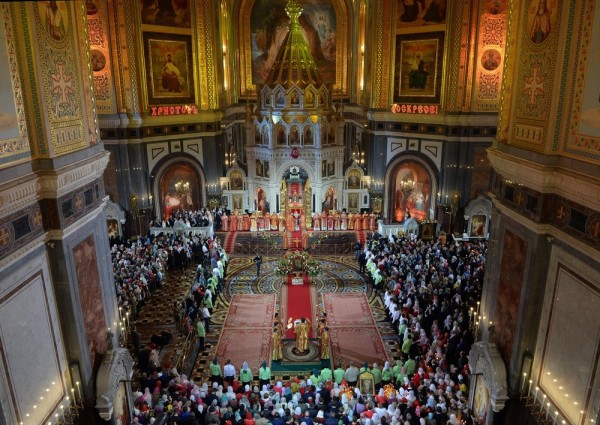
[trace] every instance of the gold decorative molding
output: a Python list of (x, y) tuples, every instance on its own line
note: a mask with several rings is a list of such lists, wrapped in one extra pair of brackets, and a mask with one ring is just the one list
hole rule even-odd
[[(31, 156), (25, 112), (23, 100), (24, 95), (23, 91), (19, 64), (17, 59), (13, 25), (12, 26), (10, 9), (8, 3), (0, 3), (0, 12), (2, 20), (5, 42), (0, 48), (5, 49), (7, 62), (5, 65), (7, 70), (10, 74), (10, 83), (11, 93), (3, 93), (7, 96), (12, 96), (14, 100), (14, 125), (13, 129), (16, 134), (12, 137), (0, 140), (0, 168), (31, 160)], [(8, 120), (9, 113), (5, 110), (6, 120)], [(5, 99), (6, 103), (9, 104), (9, 99)]]
[[(565, 85), (561, 87), (559, 116), (562, 120), (562, 132), (554, 136), (552, 151), (560, 150), (562, 155), (575, 158), (594, 163), (600, 163), (600, 85), (598, 76), (600, 53), (600, 46), (598, 41), (600, 37), (600, 5), (595, 0), (585, 0), (575, 11), (572, 24), (574, 30), (568, 32), (566, 48), (571, 52), (571, 57), (575, 58), (563, 72), (567, 76)], [(572, 95), (571, 102), (565, 101)]]
[(539, 152), (544, 152), (549, 148), (548, 142), (552, 138), (555, 126), (549, 124), (552, 120), (552, 102), (557, 99), (557, 76), (562, 58), (558, 56), (560, 51), (563, 15), (563, 11), (572, 2), (556, 1), (554, 7), (547, 9), (546, 13), (549, 24), (548, 31), (542, 38), (536, 40), (537, 35), (532, 33), (532, 29), (538, 16), (537, 11), (540, 3), (536, 0), (530, 0), (521, 5), (524, 16), (520, 20), (518, 40), (519, 44), (517, 69), (514, 79), (514, 91), (512, 101), (511, 128), (508, 143), (526, 149)]
[(508, 144), (509, 130), (509, 125), (511, 113), (511, 107), (514, 95), (513, 90), (517, 62), (516, 53), (513, 54), (518, 38), (518, 25), (521, 14), (520, 1), (510, 0), (508, 6), (508, 17), (503, 72), (504, 74), (501, 87), (501, 94), (499, 102), (498, 127), (496, 139), (502, 143)]
[(491, 165), (499, 175), (517, 184), (521, 184), (542, 193), (553, 193), (600, 212), (600, 180), (571, 171), (563, 168), (546, 166), (504, 153), (491, 147), (488, 151), (488, 156)]
[(62, 169), (47, 171), (41, 171), (37, 172), (38, 176), (39, 191), (38, 193), (41, 198), (58, 198), (63, 195), (69, 193), (77, 188), (102, 178), (105, 169), (109, 161), (109, 151), (102, 151), (82, 164), (78, 164), (70, 165)]
[(37, 192), (39, 188), (39, 183), (37, 178), (33, 178), (28, 180), (20, 182), (12, 182), (7, 184), (0, 192), (0, 218), (6, 217), (18, 211), (22, 210), (28, 206), (36, 202), (38, 198)]

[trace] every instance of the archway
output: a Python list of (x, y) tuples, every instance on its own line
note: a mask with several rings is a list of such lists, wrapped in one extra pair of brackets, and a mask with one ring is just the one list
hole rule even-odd
[(414, 157), (408, 157), (400, 159), (390, 166), (386, 178), (386, 184), (389, 188), (386, 192), (386, 214), (390, 221), (395, 222), (401, 222), (410, 217), (418, 220), (435, 218), (433, 216), (435, 197), (431, 195), (434, 194), (437, 183), (434, 175), (431, 169), (425, 163)]
[(168, 218), (171, 213), (179, 209), (188, 211), (200, 209), (205, 206), (204, 199), (205, 199), (203, 177), (199, 168), (196, 164), (185, 158), (178, 157), (170, 160), (163, 164), (158, 171), (154, 183), (154, 193), (157, 197), (155, 206), (160, 213), (161, 217)]

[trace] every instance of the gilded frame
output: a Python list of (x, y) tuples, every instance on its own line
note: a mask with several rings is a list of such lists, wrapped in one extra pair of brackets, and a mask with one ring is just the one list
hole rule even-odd
[[(147, 99), (149, 105), (157, 105), (187, 103), (195, 103), (195, 89), (192, 44), (191, 36), (186, 35), (143, 32), (144, 55), (146, 62), (146, 79)], [(180, 92), (170, 88), (165, 88), (162, 81), (158, 75), (159, 69), (164, 67), (160, 58), (161, 54), (163, 59), (170, 55), (181, 76), (182, 86), (186, 88)]]
[[(239, 49), (240, 98), (245, 99), (256, 99), (257, 89), (256, 85), (252, 83), (252, 38), (250, 24), (250, 17), (255, 0), (242, 0), (240, 8), (238, 26), (240, 29), (238, 51)], [(350, 25), (348, 17), (349, 13), (345, 4), (342, 0), (331, 0), (336, 16), (336, 73), (335, 82), (333, 85), (332, 94), (334, 98), (339, 98), (348, 96), (348, 63), (347, 59), (349, 55), (349, 31)]]
[[(394, 68), (394, 89), (393, 98), (395, 103), (417, 103), (440, 104), (442, 87), (445, 41), (445, 32), (433, 32), (420, 34), (396, 35), (396, 42)], [(423, 69), (419, 66), (416, 70), (412, 64), (418, 60), (424, 65)], [(419, 78), (419, 72), (427, 72), (424, 80)]]
[(369, 372), (364, 372), (359, 375), (358, 382), (358, 386), (362, 395), (371, 395), (375, 394), (375, 390), (374, 375)]

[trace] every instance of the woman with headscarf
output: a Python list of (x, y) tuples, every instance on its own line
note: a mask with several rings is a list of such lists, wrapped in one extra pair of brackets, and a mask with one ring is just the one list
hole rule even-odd
[(261, 386), (270, 384), (271, 378), (271, 371), (269, 367), (267, 365), (266, 361), (263, 361), (261, 366), (259, 369), (259, 382)]
[(243, 386), (248, 385), (250, 385), (253, 380), (253, 375), (252, 371), (249, 367), (247, 362), (243, 362), (242, 369), (241, 369), (239, 374), (239, 378)]
[(384, 386), (390, 383), (391, 383), (393, 374), (390, 366), (388, 361), (386, 361), (382, 370), (381, 375), (381, 382), (382, 386)]

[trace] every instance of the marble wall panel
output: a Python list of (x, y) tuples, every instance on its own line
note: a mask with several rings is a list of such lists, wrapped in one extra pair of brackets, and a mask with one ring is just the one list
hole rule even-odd
[[(11, 418), (16, 423), (45, 423), (66, 395), (64, 375), (64, 357), (55, 308), (55, 302), (48, 275), (46, 263), (40, 269), (40, 260), (33, 260), (37, 265), (27, 260), (21, 270), (35, 271), (22, 279), (15, 281), (12, 287), (0, 295), (0, 360), (1, 364), (0, 381), (3, 385), (4, 399), (9, 405), (1, 407), (10, 423)], [(18, 273), (11, 273), (11, 277), (20, 277)]]
[(555, 272), (549, 279), (544, 308), (544, 312), (547, 316), (543, 317), (538, 342), (538, 348), (540, 363), (538, 382), (541, 389), (548, 397), (553, 406), (551, 412), (555, 410), (554, 406), (558, 406), (561, 415), (574, 424), (587, 423), (592, 395), (592, 388), (596, 387), (600, 350), (600, 286), (597, 272), (595, 281), (582, 274), (572, 263), (560, 261), (554, 264)]
[(495, 314), (497, 324), (496, 329), (496, 344), (503, 359), (506, 365), (510, 364), (513, 344), (517, 323), (519, 306), (525, 268), (527, 249), (527, 242), (507, 229), (504, 235), (504, 241), (500, 271), (499, 286), (496, 303)]

